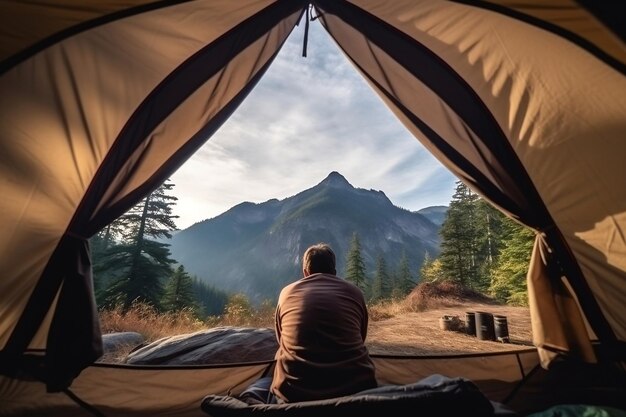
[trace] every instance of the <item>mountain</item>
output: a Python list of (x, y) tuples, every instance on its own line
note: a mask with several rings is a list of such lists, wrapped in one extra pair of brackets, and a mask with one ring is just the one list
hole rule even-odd
[(272, 199), (258, 204), (245, 202), (235, 206), (217, 217), (203, 221), (177, 233), (169, 240), (172, 257), (182, 264), (189, 273), (220, 289), (247, 294), (253, 302), (266, 299), (275, 300), (284, 285), (301, 277), (301, 257), (305, 249), (312, 244), (322, 242), (329, 243), (336, 253), (338, 274), (344, 275), (347, 252), (354, 232), (358, 233), (367, 273), (373, 275), (379, 254), (384, 255), (389, 272), (397, 266), (404, 250), (407, 254), (413, 274), (417, 273), (427, 251), (434, 258), (439, 252), (439, 227), (422, 214), (405, 210), (394, 205), (382, 191), (367, 190), (353, 187), (340, 173), (332, 172), (320, 184), (283, 200)]
[(417, 213), (421, 214), (427, 218), (432, 222), (438, 226), (442, 225), (445, 219), (448, 208), (447, 206), (431, 206), (417, 211)]

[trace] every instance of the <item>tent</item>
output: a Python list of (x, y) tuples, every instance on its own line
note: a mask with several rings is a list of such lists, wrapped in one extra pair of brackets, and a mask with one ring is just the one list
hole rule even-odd
[(0, 1), (0, 272), (0, 414), (48, 415), (83, 402), (123, 415), (144, 412), (166, 416), (197, 412), (198, 394), (236, 391), (261, 373), (267, 364), (195, 369), (136, 368), (92, 365), (103, 349), (93, 293), (88, 238), (127, 210), (167, 178), (214, 133), (245, 98), (269, 66), (297, 22), (319, 21), (352, 63), (413, 135), (458, 177), (508, 215), (538, 232), (528, 277), (535, 350), (522, 354), (443, 359), (377, 358), (381, 379), (398, 383), (457, 364), (449, 371), (478, 380), (514, 383), (538, 362), (546, 369), (563, 357), (590, 363), (624, 362), (626, 331), (626, 65), (626, 13), (622, 2), (589, 2), (585, 5), (571, 0), (520, 1), (360, 0), (115, 0), (91, 1), (62, 0), (29, 2)]

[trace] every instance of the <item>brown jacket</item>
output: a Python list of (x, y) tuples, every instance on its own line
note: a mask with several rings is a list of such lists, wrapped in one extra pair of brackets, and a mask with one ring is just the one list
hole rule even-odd
[(376, 386), (374, 366), (364, 343), (367, 335), (368, 314), (364, 298), (360, 289), (351, 283), (333, 275), (325, 274), (312, 274), (284, 287), (280, 294), (276, 311), (275, 328), (279, 346), (276, 356), (276, 365), (271, 389), (276, 396), (286, 402), (291, 402), (331, 398), (350, 394)]

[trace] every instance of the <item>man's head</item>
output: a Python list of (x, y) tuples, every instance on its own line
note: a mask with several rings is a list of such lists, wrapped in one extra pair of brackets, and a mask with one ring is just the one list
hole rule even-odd
[(306, 276), (317, 273), (324, 273), (336, 275), (336, 260), (335, 255), (330, 246), (324, 243), (319, 243), (308, 248), (305, 252), (303, 258), (303, 275)]

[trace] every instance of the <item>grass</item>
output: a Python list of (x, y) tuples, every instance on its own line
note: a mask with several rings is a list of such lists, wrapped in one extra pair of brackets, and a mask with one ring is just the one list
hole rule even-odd
[(109, 310), (104, 310), (100, 312), (100, 319), (101, 329), (103, 334), (116, 332), (137, 332), (143, 335), (149, 341), (153, 341), (170, 335), (194, 332), (202, 329), (206, 327), (206, 323), (196, 318), (191, 312), (185, 310), (173, 313), (160, 313), (155, 308), (148, 304), (140, 303), (134, 303), (129, 310), (125, 311), (120, 307)]

